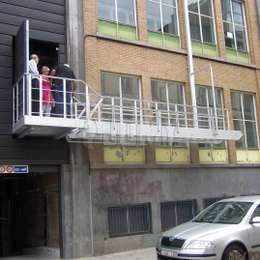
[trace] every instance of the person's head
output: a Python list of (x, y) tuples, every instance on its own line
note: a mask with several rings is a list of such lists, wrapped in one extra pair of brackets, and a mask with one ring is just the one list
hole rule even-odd
[(38, 55), (34, 54), (32, 54), (31, 57), (31, 59), (35, 60), (36, 64), (40, 63), (39, 62), (39, 58)]
[(43, 66), (41, 71), (43, 75), (49, 75), (50, 70), (49, 67), (45, 66)]
[(50, 73), (51, 76), (55, 76), (56, 74), (56, 70), (54, 69), (52, 69)]

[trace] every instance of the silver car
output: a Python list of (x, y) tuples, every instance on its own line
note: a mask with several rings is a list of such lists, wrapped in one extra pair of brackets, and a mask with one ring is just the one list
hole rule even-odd
[(162, 234), (157, 244), (157, 256), (159, 260), (185, 259), (188, 260), (192, 259), (196, 260), (201, 259), (213, 260), (240, 259), (260, 259), (260, 196), (242, 196), (218, 201), (201, 212), (191, 221), (178, 226)]

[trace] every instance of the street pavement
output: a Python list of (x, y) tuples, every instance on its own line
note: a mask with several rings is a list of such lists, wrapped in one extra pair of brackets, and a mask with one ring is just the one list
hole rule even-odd
[[(78, 260), (156, 260), (156, 256), (155, 249), (153, 248), (149, 248), (147, 249), (135, 250), (131, 251), (113, 254), (100, 256), (98, 257), (93, 257), (81, 258)], [(57, 258), (53, 258), (47, 257), (43, 258), (38, 256), (18, 256), (16, 257), (9, 257), (1, 258), (1, 260), (5, 259), (8, 260), (34, 260), (32, 259), (44, 260), (48, 259), (49, 260), (58, 260)]]

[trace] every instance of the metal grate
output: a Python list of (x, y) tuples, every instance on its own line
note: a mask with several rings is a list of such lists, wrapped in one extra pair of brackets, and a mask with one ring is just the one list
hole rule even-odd
[(150, 204), (140, 204), (138, 205), (131, 205), (119, 207), (114, 207), (108, 208), (108, 214), (109, 236), (121, 236), (125, 235), (143, 233), (147, 233), (151, 232), (151, 223)]
[(188, 221), (192, 219), (195, 215), (197, 210), (197, 205), (196, 200), (191, 200), (189, 201), (165, 202), (161, 203), (161, 223), (162, 231), (164, 231), (171, 228)]
[(181, 248), (183, 245), (185, 241), (186, 240), (180, 239), (169, 237), (163, 237), (162, 240), (161, 245), (166, 247), (177, 248)]

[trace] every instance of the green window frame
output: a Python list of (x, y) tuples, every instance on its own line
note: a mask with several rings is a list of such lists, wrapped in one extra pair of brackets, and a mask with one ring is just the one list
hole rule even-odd
[(147, 0), (147, 15), (148, 37), (148, 41), (153, 44), (166, 48), (174, 48), (176, 49), (181, 47), (180, 37), (178, 9), (178, 0)]
[(198, 54), (215, 57), (218, 56), (217, 44), (216, 35), (216, 28), (215, 21), (214, 8), (212, 0), (189, 0), (188, 2), (189, 16), (192, 42), (193, 52)]
[(225, 38), (226, 54), (227, 60), (245, 63), (250, 63), (249, 46), (245, 12), (244, 3), (238, 0), (221, 0), (222, 7), (223, 21), (223, 26)]
[(132, 40), (137, 40), (137, 28), (136, 5), (136, 0), (123, 0), (125, 1), (117, 0), (98, 0), (98, 10), (99, 16), (98, 29), (99, 33), (115, 37)]

